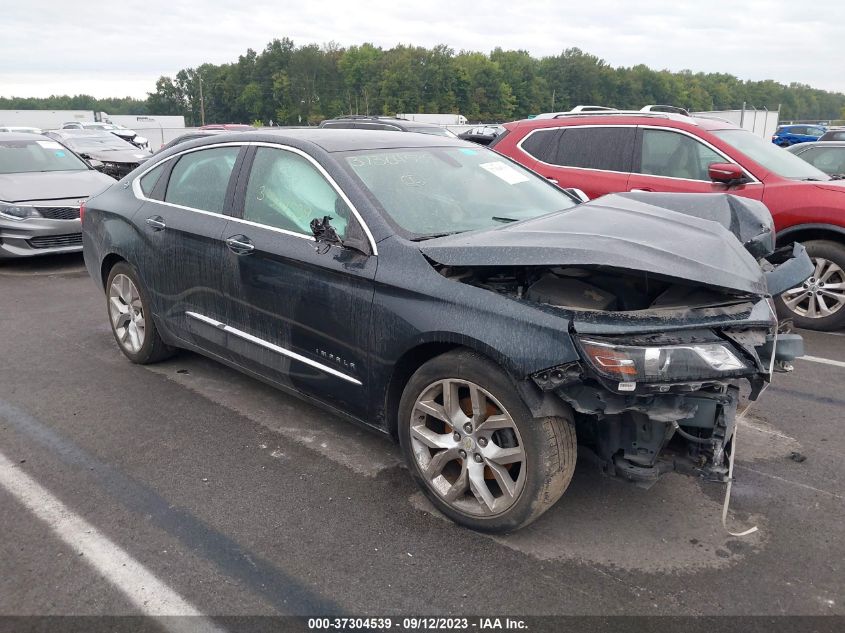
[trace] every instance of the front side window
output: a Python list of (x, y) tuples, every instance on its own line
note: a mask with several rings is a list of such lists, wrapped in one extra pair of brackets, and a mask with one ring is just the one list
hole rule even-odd
[(289, 151), (264, 147), (259, 147), (256, 152), (249, 178), (244, 205), (243, 219), (271, 227), (310, 236), (312, 232), (310, 226), (312, 220), (330, 216), (333, 226), (341, 237), (345, 237), (352, 213), (338, 193), (312, 163), (301, 156)]
[(346, 167), (375, 198), (390, 223), (409, 239), (425, 239), (439, 235), (500, 226), (514, 221), (532, 218), (573, 207), (577, 204), (571, 197), (533, 172), (486, 148), (448, 146), (444, 147), (407, 148), (346, 152), (343, 157)]
[(556, 157), (553, 163), (562, 166), (620, 172), (631, 172), (631, 160), (635, 139), (635, 127), (568, 127), (563, 129), (563, 134), (558, 145)]
[(708, 170), (709, 164), (725, 162), (723, 157), (695, 139), (680, 133), (663, 130), (643, 129), (641, 163), (639, 173), (667, 177), (706, 181), (710, 181)]
[(0, 141), (0, 174), (58, 171), (76, 171), (87, 170), (88, 166), (72, 152), (54, 140), (44, 138), (36, 140)]
[(215, 148), (188, 153), (180, 158), (171, 173), (165, 197), (166, 202), (201, 210), (219, 213), (224, 211), (225, 197), (230, 177), (240, 149), (240, 146)]

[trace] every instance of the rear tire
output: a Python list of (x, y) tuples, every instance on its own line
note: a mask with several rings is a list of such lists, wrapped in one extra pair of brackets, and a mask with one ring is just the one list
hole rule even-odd
[(130, 361), (137, 364), (148, 364), (163, 360), (175, 354), (175, 349), (164, 343), (160, 336), (153, 320), (149, 296), (135, 269), (124, 260), (114, 265), (109, 273), (106, 284), (106, 292), (107, 310), (112, 331), (119, 348)]
[(559, 499), (571, 482), (577, 455), (575, 430), (571, 411), (561, 417), (534, 418), (503, 370), (493, 362), (470, 350), (455, 350), (433, 359), (418, 369), (406, 384), (398, 411), (398, 433), (404, 457), (412, 476), (437, 509), (457, 523), (475, 530), (494, 533), (514, 531), (534, 521)]
[(836, 242), (824, 240), (816, 240), (803, 243), (816, 268), (813, 275), (802, 285), (787, 291), (775, 299), (780, 317), (791, 318), (796, 326), (807, 329), (825, 331), (837, 330), (845, 327), (845, 245)]

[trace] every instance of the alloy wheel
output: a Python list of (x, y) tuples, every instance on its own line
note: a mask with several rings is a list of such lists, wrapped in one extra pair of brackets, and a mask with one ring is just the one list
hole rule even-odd
[(840, 310), (845, 304), (845, 271), (838, 265), (832, 261), (818, 256), (811, 259), (815, 266), (814, 274), (800, 286), (788, 290), (783, 293), (782, 299), (787, 308), (799, 316), (809, 318), (822, 318), (830, 316)]
[(431, 488), (452, 507), (466, 514), (476, 516), (492, 516), (504, 512), (516, 502), (525, 486), (526, 454), (518, 429), (512, 417), (490, 393), (475, 383), (459, 379), (444, 379), (429, 385), (417, 398), (411, 414), (410, 435), (413, 453), (420, 472)]
[(118, 341), (122, 347), (133, 354), (137, 354), (142, 348), (145, 338), (145, 315), (139, 291), (133, 282), (127, 275), (117, 274), (113, 279), (110, 287), (108, 300), (110, 320)]

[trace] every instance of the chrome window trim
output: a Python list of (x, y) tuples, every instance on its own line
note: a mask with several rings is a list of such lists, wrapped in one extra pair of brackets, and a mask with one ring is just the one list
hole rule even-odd
[(158, 166), (192, 152), (221, 147), (241, 147), (254, 146), (289, 151), (304, 158), (314, 166), (347, 205), (362, 228), (367, 238), (374, 256), (379, 255), (376, 242), (368, 226), (355, 206), (333, 178), (328, 173), (323, 166), (307, 153), (299, 149), (280, 143), (274, 143), (263, 141), (229, 141), (185, 149), (153, 164), (140, 173), (132, 180), (132, 190), (135, 197), (142, 201), (160, 204), (212, 216), (225, 218), (240, 223), (311, 241), (315, 241), (313, 236), (286, 230), (226, 215), (222, 213), (212, 212), (149, 198), (143, 194), (140, 184), (140, 179)]
[(343, 373), (333, 368), (312, 360), (301, 355), (243, 331), (206, 316), (192, 311), (186, 311), (185, 314), (189, 317), (205, 323), (284, 356), (303, 363), (318, 369), (324, 372), (352, 383), (361, 386), (361, 381), (353, 377)]
[(704, 145), (723, 158), (726, 162), (740, 166), (745, 174), (750, 180), (745, 186), (763, 183), (753, 175), (748, 170), (707, 141), (685, 130), (677, 128), (638, 124), (590, 124), (588, 125), (574, 125), (539, 128), (533, 130), (517, 143), (516, 147), (524, 154), (539, 163), (553, 168), (576, 169), (613, 174), (627, 174), (652, 177), (691, 182), (711, 182), (713, 181), (664, 176), (656, 174), (644, 174), (634, 171), (628, 172), (594, 168), (560, 165), (546, 162), (536, 157), (523, 148), (522, 144), (532, 135), (539, 132), (555, 131), (566, 128), (639, 128), (673, 132), (683, 134)]

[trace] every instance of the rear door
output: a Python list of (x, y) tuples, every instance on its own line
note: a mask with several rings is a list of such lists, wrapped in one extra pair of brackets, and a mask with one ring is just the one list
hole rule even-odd
[(220, 297), (222, 278), (220, 273), (225, 247), (222, 234), (231, 210), (235, 178), (245, 151), (240, 144), (189, 151), (152, 170), (140, 179), (135, 192), (146, 200), (134, 217), (146, 244), (138, 253), (138, 266), (144, 282), (149, 289), (158, 314), (168, 328), (179, 337), (219, 354), (225, 355), (225, 342), (218, 331), (206, 324), (191, 318), (190, 314), (221, 315), (223, 304)]
[(518, 145), (519, 150), (537, 160), (530, 168), (564, 188), (573, 187), (583, 190), (591, 199), (610, 193), (625, 191), (633, 162), (636, 126), (571, 126), (533, 130)]
[[(290, 148), (260, 146), (253, 149), (238, 186), (237, 208), (239, 217), (228, 222), (223, 237), (230, 242), (223, 259), (228, 311), (219, 320), (228, 326), (230, 351), (236, 362), (276, 382), (361, 418), (365, 418), (370, 324), (377, 260), (374, 243), (368, 242), (348, 200), (320, 166), (303, 152)], [(311, 236), (310, 221), (329, 216), (340, 237), (363, 237), (370, 254), (339, 246), (317, 245)]]
[(642, 126), (638, 130), (636, 146), (637, 150), (634, 171), (628, 181), (628, 190), (698, 193), (729, 193), (762, 199), (763, 185), (757, 182), (728, 189), (725, 185), (711, 181), (708, 174), (709, 164), (716, 163), (736, 163), (712, 146), (680, 130)]

